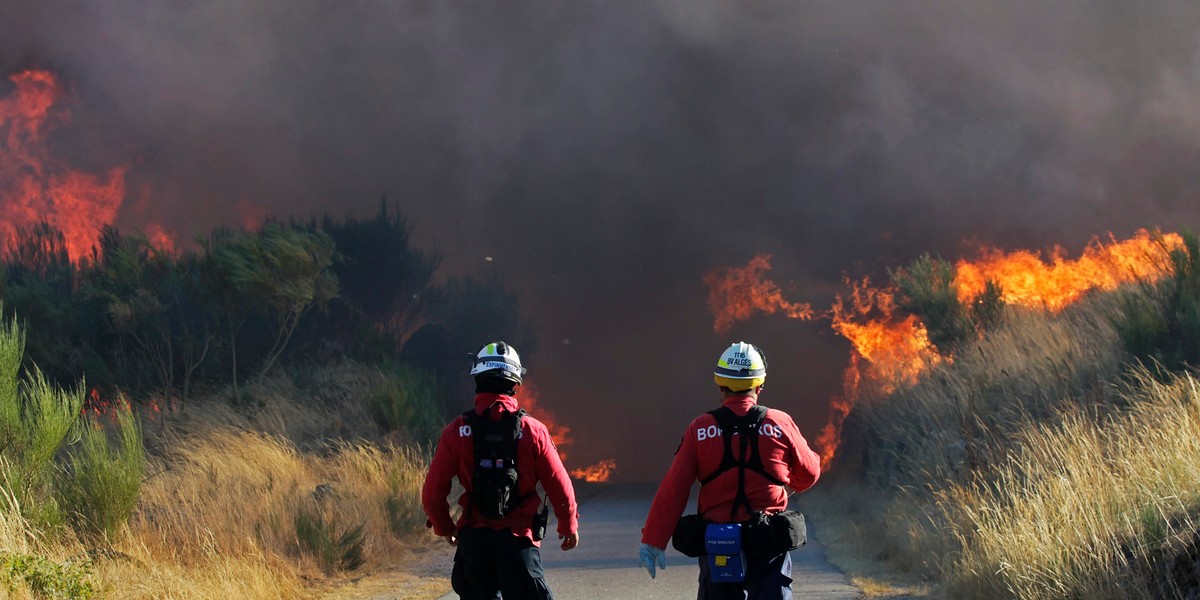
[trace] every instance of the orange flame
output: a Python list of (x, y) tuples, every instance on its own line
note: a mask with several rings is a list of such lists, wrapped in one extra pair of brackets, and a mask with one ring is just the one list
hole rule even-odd
[(764, 273), (770, 269), (770, 255), (757, 255), (743, 268), (723, 268), (704, 276), (704, 282), (710, 289), (708, 304), (715, 317), (714, 332), (727, 332), (734, 323), (748, 318), (758, 312), (770, 314), (781, 312), (789, 317), (807, 320), (815, 316), (810, 304), (799, 304), (786, 301), (777, 285), (763, 278)]
[(859, 369), (859, 355), (852, 353), (850, 365), (846, 369), (843, 375), (843, 397), (831, 397), (828, 421), (815, 441), (816, 449), (820, 454), (822, 471), (827, 470), (835, 457), (837, 449), (840, 445), (841, 434), (843, 423), (857, 401), (858, 392), (861, 379), (861, 373)]
[(589, 482), (607, 482), (616, 468), (616, 462), (612, 459), (605, 459), (592, 466), (582, 469), (571, 470), (570, 475), (572, 478), (579, 479)]
[[(857, 283), (849, 282), (851, 292), (848, 298), (838, 296), (829, 314), (834, 330), (851, 342), (854, 348), (850, 363), (843, 376), (843, 397), (832, 402), (828, 420), (817, 440), (817, 446), (822, 458), (822, 469), (829, 467), (841, 442), (842, 425), (859, 398), (862, 384), (868, 382), (886, 396), (903, 385), (914, 385), (922, 373), (931, 366), (952, 360), (947, 356), (941, 355), (930, 341), (925, 325), (914, 315), (897, 316), (893, 290), (872, 288), (867, 279)], [(860, 366), (860, 359), (867, 362), (865, 369)]]
[(152, 223), (145, 228), (143, 232), (151, 246), (160, 252), (164, 252), (170, 254), (177, 254), (179, 250), (175, 243), (174, 238), (169, 234), (165, 232), (161, 225)]
[(1117, 242), (1110, 233), (1108, 244), (1093, 240), (1077, 260), (1066, 259), (1064, 250), (1057, 246), (1050, 251), (1048, 262), (1037, 253), (1020, 250), (1006, 254), (994, 248), (981, 249), (981, 258), (973, 262), (959, 260), (956, 264), (955, 284), (960, 301), (968, 302), (982, 293), (987, 282), (994, 281), (1002, 288), (1003, 301), (1008, 304), (1043, 308), (1056, 312), (1075, 302), (1090, 290), (1110, 290), (1129, 282), (1159, 278), (1164, 272), (1171, 249), (1182, 247), (1182, 238), (1177, 233), (1153, 234), (1141, 228), (1129, 240)]
[[(1138, 230), (1130, 240), (1116, 241), (1110, 233), (1106, 243), (1094, 239), (1077, 260), (1066, 259), (1064, 250), (1056, 246), (1045, 261), (1038, 253), (1020, 250), (1008, 254), (992, 248), (982, 248), (980, 260), (958, 260), (954, 282), (960, 302), (970, 302), (981, 294), (990, 280), (1000, 285), (1004, 303), (1060, 311), (1092, 290), (1111, 290), (1126, 282), (1157, 279), (1166, 273), (1170, 251), (1182, 246), (1182, 236)], [(831, 399), (829, 419), (815, 442), (821, 452), (823, 468), (829, 466), (840, 444), (842, 424), (860, 396), (861, 386), (868, 382), (886, 396), (902, 385), (913, 385), (927, 368), (953, 359), (938, 352), (929, 339), (927, 329), (915, 315), (895, 315), (894, 290), (874, 288), (865, 280), (848, 283), (852, 291), (845, 297), (839, 295), (830, 310), (817, 316), (830, 318), (832, 328), (852, 343), (854, 350), (844, 376), (842, 397)], [(742, 269), (725, 268), (706, 275), (705, 282), (711, 287), (709, 304), (714, 314), (714, 330), (723, 331), (758, 312), (773, 313), (782, 311), (794, 318), (810, 319), (815, 317), (808, 305), (784, 301), (777, 285), (763, 277), (770, 267), (769, 256), (759, 255)], [(788, 311), (801, 306), (804, 310)]]
[(537, 398), (539, 394), (534, 385), (527, 381), (519, 387), (517, 394), (519, 404), (531, 415), (546, 426), (555, 445), (559, 450), (560, 459), (565, 461), (566, 455), (560, 447), (574, 443), (570, 435), (570, 428), (557, 422), (555, 416), (549, 411), (539, 407)]
[[(561, 460), (565, 463), (568, 455), (562, 451), (563, 446), (569, 445), (574, 441), (570, 435), (571, 429), (558, 421), (554, 414), (538, 405), (539, 391), (527, 381), (520, 386), (518, 393), (519, 404), (532, 416), (542, 422), (547, 428), (555, 445)], [(569, 471), (572, 477), (592, 482), (599, 482), (606, 481), (616, 469), (616, 462), (611, 459), (606, 459), (590, 467)]]
[(892, 291), (872, 288), (865, 279), (860, 283), (850, 283), (852, 291), (847, 301), (838, 296), (830, 313), (833, 329), (850, 341), (859, 355), (871, 365), (870, 376), (883, 386), (886, 394), (894, 391), (898, 385), (915, 383), (920, 374), (929, 366), (946, 360), (930, 342), (926, 328), (915, 315), (907, 315), (899, 320), (894, 314), (896, 308)]
[(48, 71), (32, 69), (13, 74), (9, 78), (17, 87), (11, 95), (0, 99), (0, 231), (11, 240), (18, 229), (32, 227), (43, 220), (63, 233), (69, 255), (74, 262), (87, 255), (97, 242), (101, 225), (112, 223), (124, 199), (126, 166), (115, 167), (102, 177), (73, 170), (52, 156), (47, 149), (47, 133), (69, 119), (69, 111), (58, 106), (63, 91), (58, 78)]
[(517, 391), (519, 404), (532, 416), (543, 423), (549, 432), (557, 450), (561, 461), (566, 462), (567, 454), (561, 449), (567, 445), (572, 444), (574, 440), (570, 435), (571, 429), (567, 426), (560, 423), (552, 412), (538, 406), (538, 398), (540, 394), (535, 386), (526, 380)]

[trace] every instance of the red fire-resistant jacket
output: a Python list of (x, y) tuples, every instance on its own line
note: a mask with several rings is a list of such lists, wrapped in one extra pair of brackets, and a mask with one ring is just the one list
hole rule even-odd
[[(724, 453), (724, 444), (715, 417), (706, 413), (693, 420), (685, 431), (682, 442), (666, 475), (658, 488), (643, 530), (642, 542), (660, 548), (665, 548), (684, 509), (693, 483), (714, 473), (721, 463)], [(768, 409), (758, 436), (760, 455), (765, 470), (794, 490), (803, 491), (815, 484), (820, 472), (820, 457), (811, 450), (790, 416), (780, 410)], [(743, 521), (749, 518), (744, 507), (739, 507), (734, 519), (730, 518), (738, 483), (738, 470), (734, 467), (700, 488), (697, 501), (699, 514), (711, 522), (722, 523)], [(745, 491), (751, 504), (756, 510), (771, 513), (787, 508), (788, 495), (783, 486), (773, 484), (757, 472), (746, 470)], [(757, 401), (748, 395), (726, 397), (723, 404), (739, 416), (744, 416)], [(732, 446), (736, 458), (740, 459), (740, 445), (735, 442)]]
[[(518, 491), (525, 499), (513, 512), (498, 520), (486, 519), (468, 508), (474, 469), (474, 442), (464, 417), (459, 416), (443, 430), (423, 486), (421, 503), (428, 517), (427, 524), (438, 536), (445, 536), (465, 527), (511, 528), (514, 534), (532, 539), (532, 519), (539, 509), (538, 495), (534, 493), (539, 481), (550, 499), (557, 521), (557, 532), (564, 537), (576, 531), (578, 515), (573, 487), (546, 426), (535, 418), (527, 415), (521, 419), (521, 431), (517, 446)], [(517, 412), (518, 404), (514, 397), (480, 392), (475, 398), (475, 412), (481, 414), (495, 403), (506, 412)], [(458, 499), (458, 504), (464, 508), (458, 523), (452, 521), (448, 499), (455, 476), (466, 491)], [(491, 418), (500, 420), (500, 413), (494, 409)]]

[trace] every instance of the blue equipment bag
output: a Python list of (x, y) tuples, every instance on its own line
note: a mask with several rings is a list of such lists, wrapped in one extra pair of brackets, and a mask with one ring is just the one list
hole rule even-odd
[(706, 529), (705, 536), (705, 543), (710, 569), (710, 580), (715, 583), (734, 583), (744, 581), (745, 576), (746, 554), (742, 539), (742, 525), (736, 524), (709, 524)]

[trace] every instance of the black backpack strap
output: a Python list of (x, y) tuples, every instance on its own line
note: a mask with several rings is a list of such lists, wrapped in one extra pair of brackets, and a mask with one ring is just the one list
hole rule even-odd
[[(771, 483), (777, 485), (786, 485), (766, 471), (762, 461), (758, 441), (760, 427), (767, 414), (767, 408), (756, 404), (743, 416), (739, 417), (730, 409), (724, 406), (709, 412), (716, 420), (722, 436), (724, 447), (722, 462), (717, 469), (700, 481), (702, 486), (712, 481), (724, 472), (734, 468), (738, 469), (737, 492), (731, 510), (731, 521), (735, 518), (738, 506), (744, 506), (747, 513), (754, 513), (745, 490), (746, 470), (751, 470), (761, 475)], [(741, 460), (736, 459), (732, 447), (734, 434), (738, 435)]]

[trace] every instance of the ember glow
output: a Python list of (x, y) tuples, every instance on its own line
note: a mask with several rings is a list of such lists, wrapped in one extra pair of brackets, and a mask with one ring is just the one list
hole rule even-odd
[(69, 111), (62, 107), (63, 89), (57, 77), (48, 71), (32, 69), (13, 74), (9, 77), (16, 89), (0, 100), (0, 234), (11, 240), (18, 229), (28, 229), (44, 221), (63, 233), (69, 255), (74, 262), (87, 255), (97, 242), (101, 226), (112, 223), (124, 199), (127, 167), (118, 165), (101, 176), (72, 169), (50, 152), (47, 142), (48, 134), (69, 121)]
[[(1182, 238), (1175, 233), (1161, 234), (1140, 230), (1129, 240), (1117, 241), (1109, 234), (1107, 242), (1093, 241), (1076, 260), (1066, 258), (1064, 249), (1056, 247), (1044, 258), (1039, 253), (1021, 250), (1006, 253), (992, 248), (980, 249), (980, 259), (957, 261), (954, 284), (961, 302), (969, 302), (981, 294), (990, 280), (1000, 286), (1004, 303), (1058, 312), (1093, 290), (1110, 290), (1128, 282), (1159, 279), (1166, 271), (1171, 250), (1182, 246)], [(828, 421), (815, 441), (824, 468), (828, 467), (840, 445), (842, 425), (868, 383), (885, 396), (905, 385), (913, 385), (929, 367), (954, 359), (931, 344), (926, 327), (916, 315), (897, 313), (894, 289), (872, 287), (869, 281), (847, 282), (850, 292), (838, 296), (830, 309), (816, 315), (810, 310), (783, 313), (795, 319), (829, 318), (833, 329), (853, 344), (853, 352), (843, 378), (842, 396), (831, 398)], [(731, 325), (758, 312), (775, 313), (782, 307), (808, 307), (784, 300), (777, 284), (764, 277), (769, 268), (769, 256), (759, 255), (743, 268), (722, 268), (706, 276), (716, 332), (727, 331)]]

